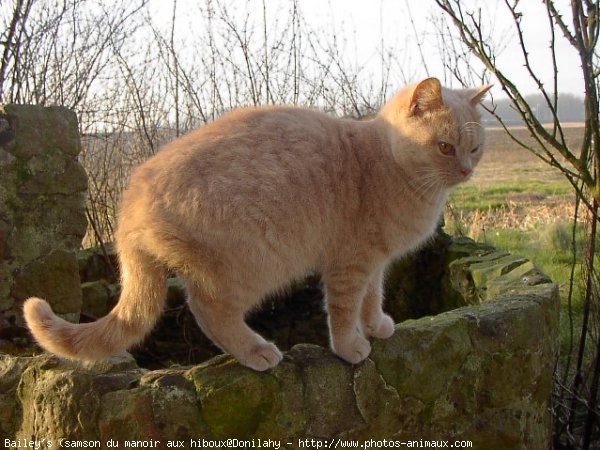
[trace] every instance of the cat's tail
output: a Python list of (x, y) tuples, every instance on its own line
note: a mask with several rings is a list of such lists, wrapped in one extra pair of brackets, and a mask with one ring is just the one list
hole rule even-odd
[(122, 290), (118, 304), (107, 315), (92, 323), (74, 324), (56, 316), (46, 301), (33, 297), (26, 300), (23, 307), (25, 320), (35, 339), (44, 349), (61, 357), (83, 360), (101, 360), (123, 352), (143, 339), (151, 330), (160, 316), (166, 300), (166, 287), (167, 269), (148, 255), (137, 250), (128, 254), (120, 253), (122, 284)]

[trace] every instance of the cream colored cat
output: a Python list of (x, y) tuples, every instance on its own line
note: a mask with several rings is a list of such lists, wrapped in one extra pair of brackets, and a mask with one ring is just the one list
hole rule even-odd
[(116, 308), (95, 323), (71, 324), (54, 315), (46, 301), (32, 297), (23, 304), (26, 322), (42, 347), (63, 357), (87, 360), (105, 359), (140, 342), (154, 326), (165, 304), (167, 271), (172, 270), (185, 280), (190, 308), (203, 332), (220, 347), (248, 367), (261, 371), (276, 366), (283, 356), (277, 347), (251, 330), (244, 321), (245, 314), (268, 294), (281, 289), (310, 270), (320, 272), (324, 281), (332, 350), (349, 363), (359, 363), (370, 354), (369, 337), (388, 338), (394, 333), (394, 321), (382, 311), (382, 285), (386, 263), (417, 248), (434, 234), (450, 188), (469, 178), (483, 151), (484, 137), (476, 106), (490, 87), (460, 90), (443, 89), (437, 79), (429, 78), (398, 93), (372, 121), (341, 120), (315, 111), (293, 107), (264, 107), (237, 110), (172, 142), (133, 172), (128, 189), (123, 194), (116, 239), (122, 275), (122, 293)]

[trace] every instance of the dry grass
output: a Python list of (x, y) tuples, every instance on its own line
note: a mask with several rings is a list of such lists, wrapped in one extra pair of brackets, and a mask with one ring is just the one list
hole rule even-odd
[[(550, 166), (530, 152), (518, 146), (502, 128), (488, 128), (486, 132), (486, 152), (471, 181), (475, 186), (483, 187), (495, 184), (516, 181), (528, 181), (537, 180), (545, 182), (565, 182), (564, 178), (558, 170)], [(578, 148), (582, 140), (583, 128), (579, 127), (569, 127), (564, 129), (567, 142), (574, 148)], [(525, 128), (510, 129), (517, 138), (533, 146), (535, 143)]]
[[(451, 232), (457, 232), (480, 240), (489, 229), (508, 229), (522, 231), (529, 231), (547, 224), (567, 224), (573, 216), (574, 198), (571, 187), (560, 171), (550, 166), (527, 150), (520, 147), (501, 128), (487, 129), (487, 141), (486, 152), (471, 181), (458, 189), (452, 196), (445, 217), (446, 223)], [(567, 141), (575, 145), (581, 141), (582, 128), (568, 126), (565, 130)], [(510, 130), (520, 139), (533, 144), (527, 130), (523, 128)]]
[(464, 210), (451, 205), (446, 209), (445, 222), (451, 233), (468, 236), (479, 241), (485, 240), (486, 232), (490, 230), (507, 229), (522, 231), (531, 231), (544, 225), (558, 224), (565, 225), (573, 215), (573, 202), (566, 199), (555, 201), (550, 201), (546, 199), (541, 201), (528, 201), (524, 202), (508, 201), (506, 206), (499, 208), (484, 210)]

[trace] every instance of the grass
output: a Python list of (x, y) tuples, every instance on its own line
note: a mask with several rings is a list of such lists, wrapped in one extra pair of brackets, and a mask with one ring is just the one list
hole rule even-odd
[[(558, 170), (552, 168), (528, 151), (521, 148), (501, 129), (488, 129), (486, 154), (476, 169), (476, 174), (470, 182), (457, 188), (451, 197), (445, 216), (446, 230), (452, 234), (466, 235), (480, 242), (486, 242), (506, 251), (524, 256), (531, 260), (559, 286), (561, 297), (561, 347), (563, 354), (568, 350), (572, 335), (567, 297), (573, 261), (572, 239), (573, 229), (574, 195), (571, 186)], [(570, 313), (576, 325), (580, 320), (582, 308), (581, 267), (576, 264), (574, 294)], [(581, 141), (582, 128), (567, 128), (567, 141), (575, 145)], [(576, 232), (576, 248), (581, 249), (584, 241), (584, 234), (580, 227)], [(527, 130), (515, 130), (520, 139), (528, 140)]]
[(572, 192), (571, 186), (566, 183), (558, 181), (552, 181), (550, 182), (532, 179), (504, 181), (495, 184), (491, 184), (480, 186), (469, 184), (460, 186), (454, 193), (452, 199), (453, 203), (460, 205), (461, 209), (466, 210), (477, 210), (496, 209), (510, 206), (511, 202), (539, 202), (562, 197), (569, 196)]

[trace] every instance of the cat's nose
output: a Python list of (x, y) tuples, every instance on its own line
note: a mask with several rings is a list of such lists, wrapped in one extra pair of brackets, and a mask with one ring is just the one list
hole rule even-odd
[(469, 176), (472, 172), (472, 168), (471, 168), (464, 167), (460, 169), (460, 172), (465, 178)]

